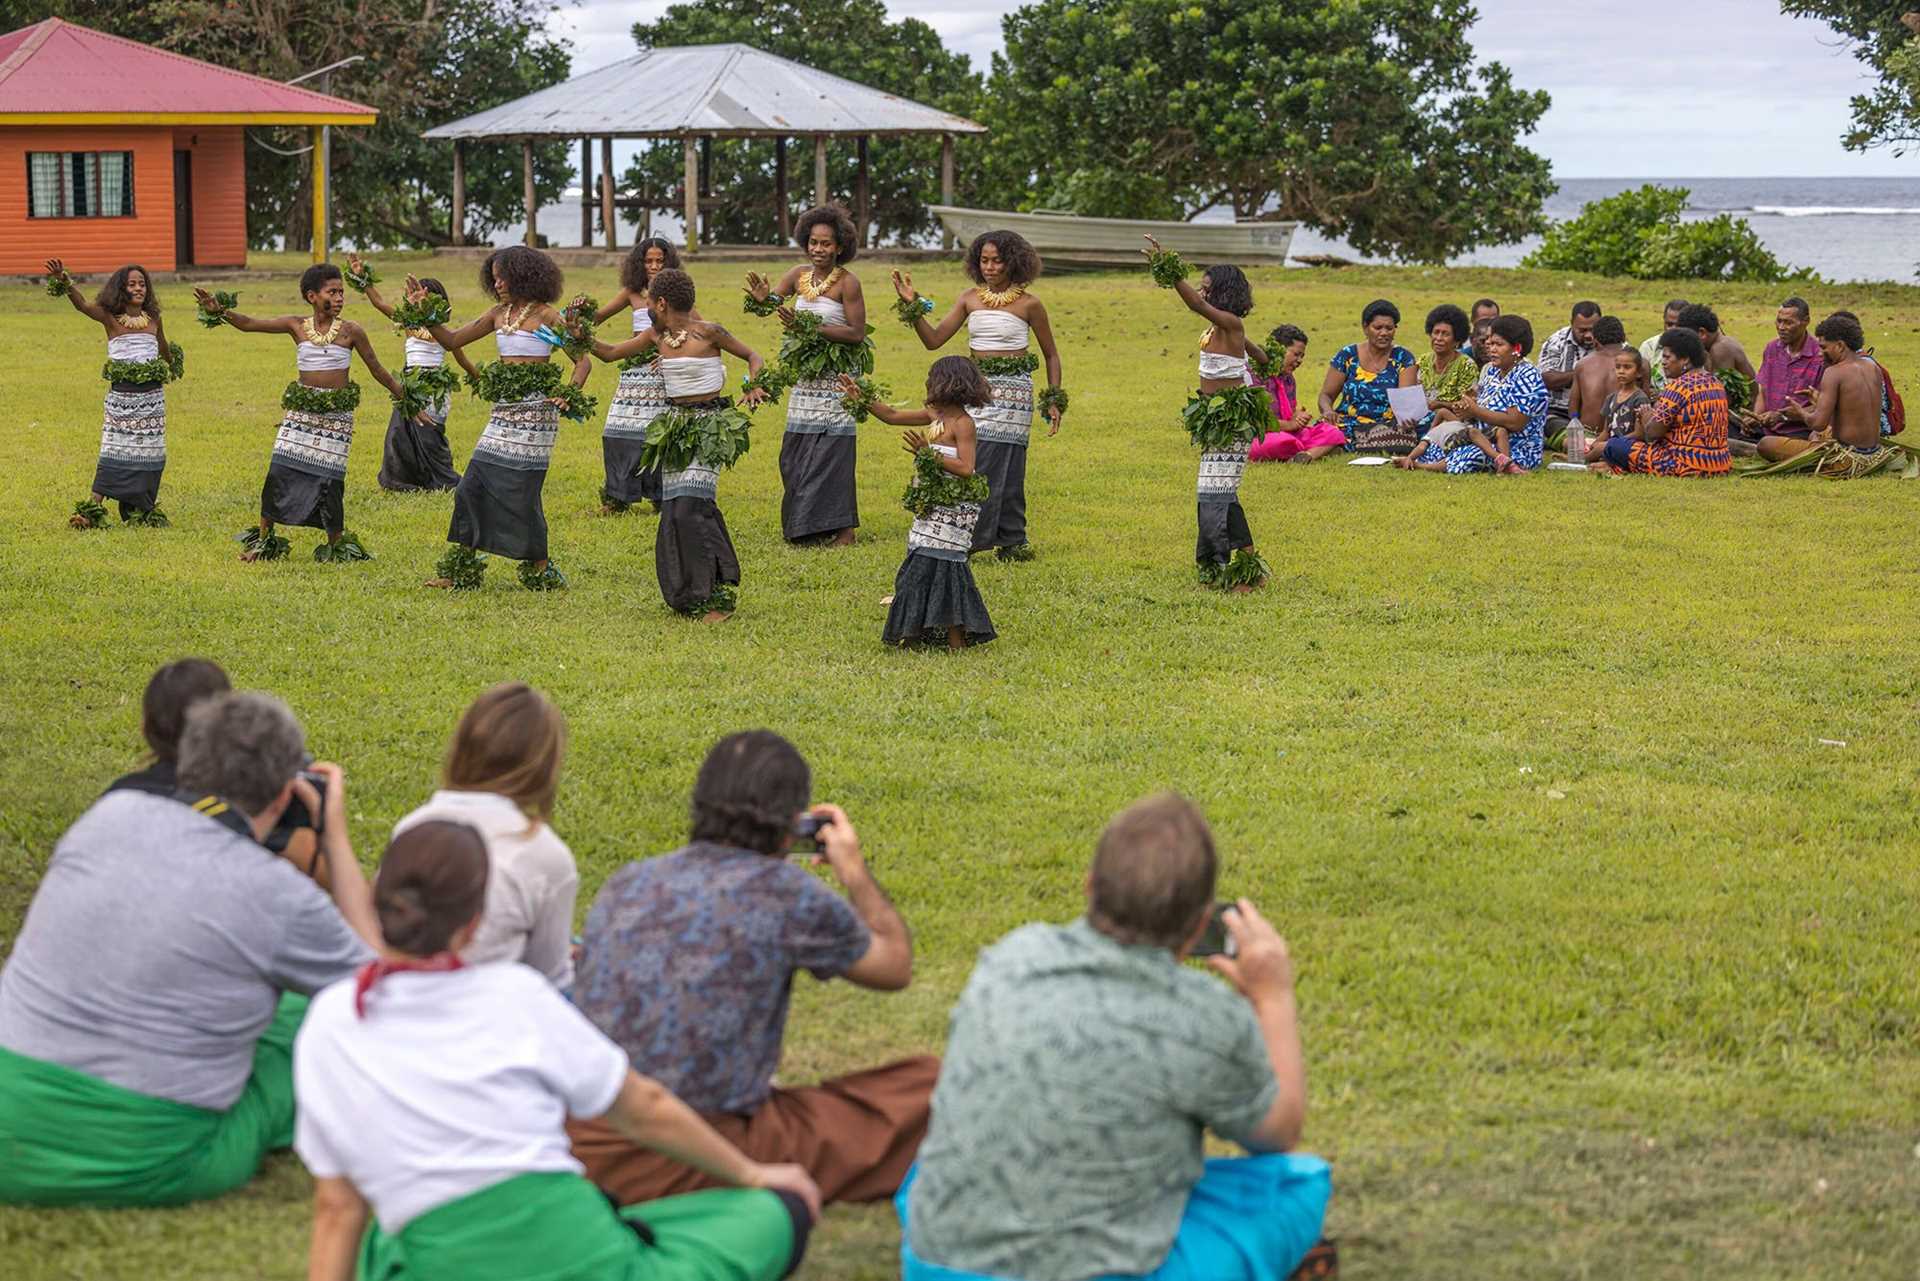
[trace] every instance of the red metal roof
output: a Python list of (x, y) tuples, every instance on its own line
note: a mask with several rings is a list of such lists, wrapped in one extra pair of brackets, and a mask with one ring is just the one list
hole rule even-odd
[(374, 123), (376, 108), (212, 64), (53, 18), (0, 36), (0, 123), (9, 116), (131, 117), (145, 115), (205, 117), (269, 116), (279, 123), (297, 123), (288, 117), (365, 117), (361, 123)]

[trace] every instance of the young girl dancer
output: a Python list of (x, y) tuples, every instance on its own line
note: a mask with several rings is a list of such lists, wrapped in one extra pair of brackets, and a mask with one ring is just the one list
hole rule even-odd
[(856, 488), (856, 421), (842, 403), (839, 377), (872, 373), (874, 356), (861, 284), (844, 266), (858, 254), (857, 230), (849, 216), (837, 207), (815, 207), (800, 216), (794, 238), (805, 251), (808, 261), (789, 270), (776, 286), (758, 273), (747, 274), (748, 312), (778, 315), (789, 334), (779, 357), (781, 380), (792, 384), (780, 461), (783, 485), (782, 534), (788, 542), (826, 540), (836, 547), (853, 545), (859, 521)]
[(1266, 352), (1246, 339), (1244, 318), (1254, 306), (1250, 283), (1239, 268), (1222, 264), (1208, 268), (1198, 289), (1187, 282), (1181, 259), (1147, 235), (1146, 255), (1157, 283), (1174, 289), (1188, 309), (1208, 320), (1211, 327), (1201, 336), (1198, 389), (1181, 413), (1190, 436), (1203, 449), (1198, 473), (1196, 562), (1201, 580), (1207, 586), (1245, 593), (1265, 584), (1269, 569), (1254, 550), (1252, 535), (1237, 496), (1251, 444), (1274, 419), (1266, 387), (1252, 383), (1248, 374), (1249, 356), (1266, 365)]
[[(293, 1050), (295, 1148), (316, 1179), (308, 1276), (317, 1280), (460, 1281), (634, 1281), (725, 1277), (733, 1281), (777, 1281), (797, 1267), (821, 1201), (818, 1186), (800, 1166), (759, 1164), (734, 1147), (664, 1085), (634, 1073), (625, 1054), (533, 969), (510, 962), (465, 961), (483, 921), (490, 875), (488, 850), (473, 827), (430, 820), (396, 835), (383, 857), (373, 892), (383, 943), (379, 958), (314, 996)], [(618, 1209), (582, 1175), (562, 1125), (566, 1116), (599, 1117), (632, 1141), (703, 1170), (725, 1186)]]
[(279, 559), (289, 553), (288, 540), (273, 533), (276, 523), (323, 529), (327, 540), (314, 549), (315, 561), (341, 563), (372, 559), (358, 538), (344, 530), (344, 485), (361, 389), (348, 378), (352, 357), (357, 351), (371, 376), (398, 400), (404, 396), (402, 386), (381, 364), (362, 326), (342, 318), (346, 291), (339, 267), (317, 263), (302, 274), (299, 290), (312, 309), (312, 314), (253, 319), (202, 289), (194, 290), (201, 310), (209, 318), (244, 332), (288, 335), (296, 345), (297, 379), (282, 392), (283, 417), (262, 491), (260, 524), (241, 535), (243, 561)]
[[(461, 478), (454, 466), (446, 432), (452, 394), (459, 382), (445, 364), (447, 353), (424, 328), (406, 329), (402, 382), (416, 384), (429, 399), (425, 421), (413, 421), (396, 404), (388, 421), (378, 482), (382, 489), (395, 492), (454, 489)], [(352, 254), (345, 279), (349, 286), (357, 289), (377, 311), (391, 320), (396, 309), (385, 301), (375, 283), (377, 277), (357, 254)], [(435, 278), (422, 278), (421, 283), (430, 294), (446, 300), (446, 288)], [(479, 373), (461, 350), (451, 353), (470, 380)]]
[(168, 522), (156, 503), (165, 463), (165, 382), (182, 376), (180, 349), (166, 342), (158, 303), (145, 268), (132, 264), (116, 270), (91, 302), (79, 295), (59, 258), (47, 262), (49, 293), (66, 296), (76, 311), (103, 326), (107, 340), (107, 362), (101, 372), (110, 384), (105, 399), (100, 451), (90, 497), (76, 503), (69, 524), (81, 530), (104, 525), (106, 499), (117, 501), (122, 522), (163, 527)]
[[(481, 286), (496, 304), (460, 330), (449, 330), (443, 321), (424, 326), (437, 343), (453, 352), (492, 332), (500, 360), (483, 366), (474, 384), (493, 408), (455, 493), (446, 551), (428, 587), (468, 590), (480, 586), (487, 552), (520, 561), (520, 582), (531, 591), (565, 588), (567, 579), (550, 562), (542, 492), (564, 405), (569, 417), (584, 418), (592, 403), (577, 390), (588, 370), (579, 366), (569, 384), (564, 366), (549, 362), (563, 317), (553, 304), (561, 298), (564, 277), (548, 255), (526, 246), (511, 246), (490, 256), (481, 268)], [(429, 291), (411, 274), (407, 279), (407, 298), (416, 306), (428, 305)]]
[[(671, 609), (710, 622), (726, 621), (736, 606), (740, 567), (717, 501), (717, 472), (730, 467), (748, 448), (749, 419), (722, 392), (725, 382), (723, 351), (746, 361), (750, 383), (763, 369), (762, 357), (718, 324), (696, 320), (694, 282), (685, 272), (667, 268), (651, 279), (653, 328), (621, 344), (592, 341), (592, 353), (603, 361), (619, 360), (656, 346), (669, 407), (651, 426), (643, 462), (660, 468), (663, 499), (656, 543), (656, 574), (663, 597)], [(765, 403), (766, 391), (755, 385), (742, 396), (749, 407)]]
[(1025, 239), (1012, 231), (990, 231), (976, 238), (969, 247), (965, 268), (975, 287), (964, 292), (937, 327), (925, 319), (933, 304), (916, 293), (910, 275), (895, 271), (891, 277), (900, 300), (897, 312), (912, 327), (928, 350), (938, 350), (965, 324), (971, 352), (993, 390), (993, 401), (978, 408), (978, 468), (992, 487), (974, 534), (973, 551), (992, 547), (1002, 560), (1030, 560), (1035, 553), (1027, 538), (1025, 483), (1028, 442), (1036, 404), (1032, 376), (1040, 361), (1029, 350), (1030, 340), (1038, 343), (1050, 383), (1036, 405), (1049, 424), (1049, 437), (1058, 432), (1068, 399), (1061, 383), (1061, 364), (1044, 305), (1027, 288), (1041, 274), (1041, 259)]
[[(923, 410), (900, 410), (878, 401), (867, 402), (871, 414), (894, 426), (932, 426), (932, 432), (907, 431), (902, 434), (903, 447), (914, 456), (914, 477), (903, 502), (917, 517), (908, 531), (908, 553), (896, 575), (893, 598), (882, 636), (886, 643), (899, 646), (944, 643), (954, 651), (993, 640), (997, 636), (968, 564), (974, 526), (989, 495), (987, 479), (976, 472), (976, 425), (966, 406), (991, 404), (992, 390), (977, 365), (964, 357), (946, 357), (936, 361), (928, 373)], [(853, 378), (842, 376), (841, 394), (857, 398), (862, 391)]]
[[(641, 471), (638, 464), (652, 422), (667, 406), (664, 382), (657, 365), (657, 351), (650, 347), (623, 361), (603, 433), (604, 476), (601, 511), (604, 516), (625, 513), (634, 502), (648, 500), (657, 512), (661, 497), (659, 471)], [(636, 243), (621, 266), (621, 289), (594, 316), (598, 324), (625, 310), (630, 311), (632, 332), (636, 336), (653, 327), (649, 307), (650, 282), (662, 270), (680, 268), (679, 255), (669, 240), (651, 236)]]

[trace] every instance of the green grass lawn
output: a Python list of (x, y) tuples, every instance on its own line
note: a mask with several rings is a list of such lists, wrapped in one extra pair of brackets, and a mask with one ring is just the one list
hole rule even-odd
[[(443, 546), (450, 500), (376, 489), (386, 398), (368, 383), (346, 506), (373, 564), (315, 566), (312, 531), (294, 531), (290, 561), (243, 567), (231, 536), (253, 521), (292, 353), (286, 340), (197, 328), (184, 285), (161, 290), (189, 377), (170, 392), (169, 531), (65, 529), (97, 454), (100, 332), (31, 284), (0, 285), (0, 415), (12, 446), (0, 483), (0, 951), (8, 946), (57, 836), (111, 777), (136, 763), (140, 689), (159, 662), (200, 653), (292, 703), (316, 752), (345, 764), (356, 848), (371, 866), (393, 821), (432, 789), (444, 741), (466, 700), (495, 680), (523, 677), (559, 701), (573, 734), (557, 823), (583, 868), (582, 910), (613, 868), (679, 843), (696, 762), (720, 733), (765, 724), (793, 737), (814, 763), (817, 793), (846, 805), (919, 943), (915, 986), (891, 997), (800, 983), (782, 1078), (794, 1082), (937, 1046), (977, 949), (1023, 921), (1073, 916), (1095, 835), (1110, 813), (1149, 789), (1176, 787), (1205, 805), (1224, 852), (1223, 890), (1256, 899), (1296, 953), (1311, 1086), (1308, 1144), (1336, 1166), (1330, 1223), (1349, 1277), (1913, 1277), (1920, 1262), (1920, 986), (1915, 985), (1920, 675), (1907, 648), (1920, 634), (1919, 487), (1892, 480), (1679, 482), (1570, 475), (1451, 478), (1339, 466), (1253, 468), (1241, 496), (1274, 580), (1255, 597), (1223, 598), (1194, 584), (1194, 453), (1177, 425), (1203, 325), (1138, 273), (1044, 279), (1074, 405), (1061, 436), (1033, 443), (1028, 482), (1036, 563), (975, 566), (1001, 639), (962, 656), (888, 653), (878, 638), (909, 518), (897, 503), (910, 463), (880, 423), (863, 433), (861, 542), (846, 552), (787, 548), (778, 535), (779, 410), (761, 412), (758, 444), (720, 488), (745, 574), (740, 613), (722, 628), (681, 621), (659, 601), (649, 516), (598, 518), (599, 424), (565, 425), (545, 493), (555, 556), (572, 590), (531, 595), (497, 565), (483, 591), (454, 597), (419, 588)], [(164, 1213), (0, 1210), (0, 1272), (12, 1279), (302, 1276), (309, 1180), (285, 1155), (240, 1195)], [(1312, 333), (1308, 387), (1375, 295), (1398, 299), (1411, 348), (1427, 307), (1491, 293), (1546, 335), (1587, 295), (1644, 337), (1671, 288), (1514, 271), (1256, 272), (1255, 332), (1292, 320)], [(1815, 314), (1850, 306), (1910, 394), (1920, 388), (1920, 289), (1815, 289)], [(817, 1281), (892, 1277), (896, 1234), (886, 1210), (833, 1210), (804, 1275)], [(695, 266), (706, 312), (771, 351), (776, 324), (738, 314), (739, 264)], [(1780, 289), (1720, 287), (1710, 297), (1758, 362)], [(882, 379), (914, 392), (930, 358), (876, 305)], [(240, 283), (243, 311), (297, 310), (291, 279)], [(462, 394), (450, 430), (463, 464), (485, 409)], [(915, 271), (944, 306), (961, 286), (956, 269)], [(463, 267), (449, 283), (463, 319), (480, 297)], [(606, 406), (616, 375), (601, 366), (590, 388)], [(884, 271), (865, 269), (870, 301), (885, 303)], [(608, 296), (612, 274), (568, 282)]]

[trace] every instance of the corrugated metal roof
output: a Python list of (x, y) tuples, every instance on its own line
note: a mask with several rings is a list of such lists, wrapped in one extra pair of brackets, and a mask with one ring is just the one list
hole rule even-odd
[(0, 115), (178, 115), (364, 116), (366, 125), (375, 122), (378, 110), (351, 101), (226, 68), (50, 17), (41, 23), (0, 36)]
[(654, 49), (474, 115), (425, 131), (428, 139), (487, 139), (539, 137), (780, 136), (815, 134), (984, 133), (986, 128), (968, 119), (918, 104), (741, 44), (718, 44)]

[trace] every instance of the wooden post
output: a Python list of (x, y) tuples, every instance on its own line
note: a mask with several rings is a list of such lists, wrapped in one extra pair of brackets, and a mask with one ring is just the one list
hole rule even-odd
[(815, 206), (825, 206), (829, 199), (827, 172), (827, 141), (825, 135), (814, 135), (814, 166)]
[[(943, 205), (952, 205), (954, 197), (954, 151), (955, 145), (954, 134), (942, 134), (941, 159), (941, 192)], [(942, 243), (943, 250), (950, 250), (955, 246), (951, 232), (944, 229), (943, 222)]]
[(533, 145), (531, 139), (523, 139), (522, 148), (523, 175), (524, 180), (523, 203), (526, 221), (525, 244), (531, 247), (537, 247), (537, 218), (538, 208), (534, 174)]
[(791, 236), (787, 162), (787, 140), (783, 136), (775, 139), (775, 194), (777, 231), (780, 242), (785, 243)]
[(699, 200), (699, 156), (697, 140), (690, 135), (683, 140), (684, 154), (684, 213), (686, 224), (683, 252), (690, 255), (695, 252), (698, 240)]
[(616, 194), (613, 171), (612, 140), (610, 136), (601, 139), (601, 200), (604, 229), (605, 245), (609, 251), (617, 251), (617, 211), (615, 205)]
[(869, 136), (862, 135), (857, 138), (857, 179), (855, 191), (857, 243), (864, 248), (870, 245), (871, 198), (869, 159)]
[(453, 246), (460, 246), (465, 244), (464, 223), (466, 200), (466, 184), (464, 142), (457, 139), (454, 143), (454, 157), (452, 203), (450, 223), (450, 241)]
[(589, 138), (581, 138), (581, 169), (580, 202), (582, 224), (581, 243), (582, 248), (591, 247), (593, 243), (593, 233), (592, 228), (594, 197), (592, 144)]
[(323, 263), (327, 260), (328, 165), (323, 126), (313, 126), (311, 132), (312, 208), (311, 262), (315, 264)]

